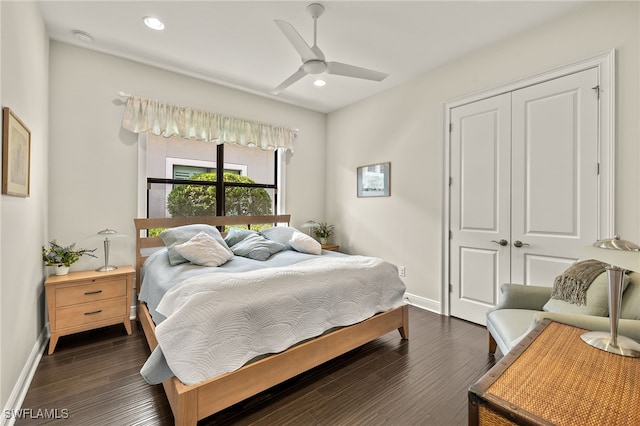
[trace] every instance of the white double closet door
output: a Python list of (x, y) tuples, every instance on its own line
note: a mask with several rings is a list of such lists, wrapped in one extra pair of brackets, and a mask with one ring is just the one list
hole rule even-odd
[(590, 69), (451, 109), (450, 186), (450, 315), (484, 325), (486, 311), (499, 302), (501, 284), (506, 282), (551, 286), (555, 277), (579, 257), (580, 249), (594, 242), (598, 235), (598, 117), (597, 70)]

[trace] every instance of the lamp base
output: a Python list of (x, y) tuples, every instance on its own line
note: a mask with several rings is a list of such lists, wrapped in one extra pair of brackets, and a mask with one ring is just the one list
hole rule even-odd
[(640, 344), (637, 342), (627, 337), (621, 336), (616, 336), (617, 344), (613, 346), (612, 339), (613, 341), (611, 334), (607, 332), (588, 332), (581, 335), (581, 339), (588, 344), (599, 349), (612, 353), (624, 356), (636, 358), (640, 357)]
[(95, 270), (99, 272), (103, 272), (115, 270), (118, 268), (115, 266), (110, 265), (106, 265), (99, 268)]

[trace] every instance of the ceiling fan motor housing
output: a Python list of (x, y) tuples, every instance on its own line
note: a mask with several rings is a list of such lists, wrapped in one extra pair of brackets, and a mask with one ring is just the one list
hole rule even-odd
[(327, 66), (325, 62), (321, 60), (312, 59), (306, 62), (302, 66), (303, 70), (308, 74), (318, 74), (322, 73), (326, 70)]

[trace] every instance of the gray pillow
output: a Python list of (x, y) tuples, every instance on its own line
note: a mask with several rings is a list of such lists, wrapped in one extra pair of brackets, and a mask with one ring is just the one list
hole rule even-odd
[[(603, 317), (608, 315), (609, 311), (608, 306), (608, 292), (607, 273), (603, 272), (592, 282), (586, 292), (586, 305), (581, 305), (573, 304), (562, 300), (554, 299), (550, 299), (543, 307), (543, 311), (599, 316)], [(623, 292), (630, 282), (629, 276), (625, 274), (623, 282)]]
[(270, 240), (282, 244), (288, 250), (292, 248), (289, 242), (296, 231), (298, 230), (292, 227), (280, 226), (276, 226), (264, 229), (260, 231), (261, 235)]
[(190, 262), (179, 254), (175, 247), (180, 244), (187, 242), (201, 232), (203, 232), (213, 238), (232, 254), (233, 253), (229, 248), (216, 227), (204, 224), (193, 224), (167, 229), (161, 232), (159, 236), (163, 241), (168, 250), (170, 264), (173, 266), (183, 263)]
[(241, 256), (261, 261), (267, 260), (271, 255), (276, 253), (285, 249), (284, 245), (267, 239), (256, 233), (246, 237), (246, 238), (231, 247), (231, 249), (235, 255)]
[(224, 239), (228, 246), (231, 247), (236, 244), (243, 240), (250, 235), (258, 233), (252, 230), (245, 229), (232, 227), (228, 231), (226, 236)]

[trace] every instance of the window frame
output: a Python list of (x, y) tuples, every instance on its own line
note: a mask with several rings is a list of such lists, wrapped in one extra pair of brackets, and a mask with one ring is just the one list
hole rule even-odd
[[(274, 214), (280, 214), (285, 210), (284, 205), (285, 159), (285, 149), (278, 149), (274, 151), (274, 169), (273, 184), (225, 182), (223, 178), (224, 168), (217, 168), (217, 177), (215, 182), (208, 182), (169, 178), (153, 178), (147, 177), (147, 150), (148, 140), (147, 133), (139, 133), (138, 138), (138, 192), (137, 217), (148, 217), (149, 190), (152, 184), (192, 184), (206, 186), (216, 186), (216, 199), (222, 200), (222, 203), (216, 203), (216, 216), (225, 216), (225, 187), (241, 187), (273, 189)], [(215, 164), (224, 164), (224, 144), (217, 145)], [(185, 160), (189, 161), (199, 161), (197, 160)]]

